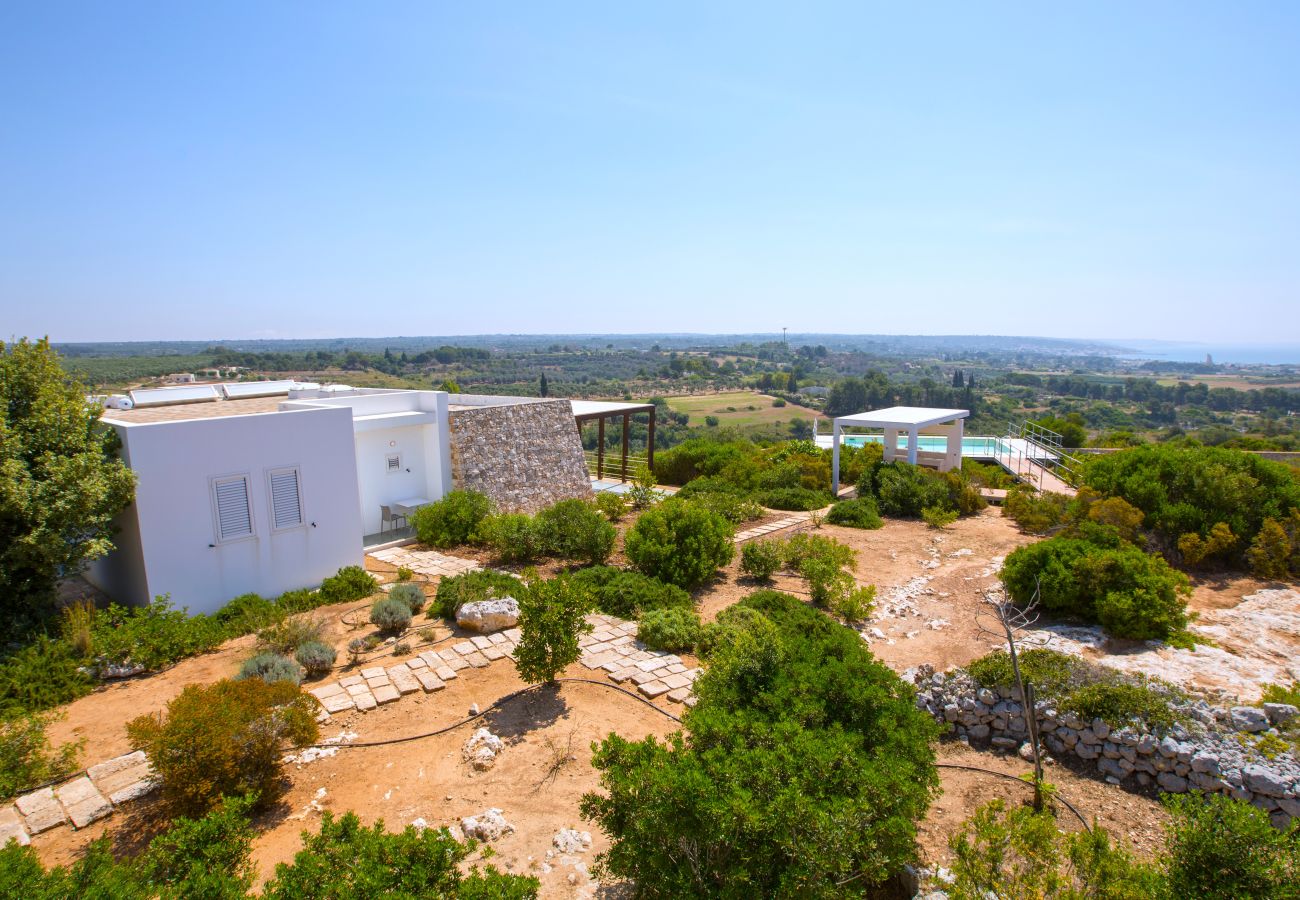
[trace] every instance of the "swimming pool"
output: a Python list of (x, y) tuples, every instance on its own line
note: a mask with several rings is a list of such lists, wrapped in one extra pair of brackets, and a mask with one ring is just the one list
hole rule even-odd
[[(996, 449), (999, 439), (994, 437), (974, 436), (962, 438), (962, 456), (992, 458), (997, 456)], [(918, 435), (918, 450), (929, 452), (947, 452), (947, 438), (940, 435)], [(844, 435), (841, 440), (843, 445), (859, 447), (867, 443), (884, 443), (884, 435)], [(903, 451), (907, 450), (907, 435), (899, 435), (897, 448)], [(825, 438), (825, 445), (830, 446), (830, 436), (820, 436)]]

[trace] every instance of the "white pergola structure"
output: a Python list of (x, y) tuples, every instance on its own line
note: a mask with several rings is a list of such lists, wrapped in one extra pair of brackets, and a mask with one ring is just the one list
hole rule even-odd
[[(964, 420), (969, 414), (969, 410), (913, 407), (893, 407), (834, 418), (833, 423), (832, 445), (833, 455), (833, 491), (838, 497), (840, 452), (842, 430), (847, 427), (866, 427), (884, 429), (884, 461), (889, 462), (904, 457), (908, 463), (931, 466), (942, 472), (960, 467)], [(941, 435), (946, 437), (946, 451), (920, 451), (918, 438), (922, 433), (929, 435)], [(898, 436), (905, 431), (907, 435), (906, 451), (898, 450)]]

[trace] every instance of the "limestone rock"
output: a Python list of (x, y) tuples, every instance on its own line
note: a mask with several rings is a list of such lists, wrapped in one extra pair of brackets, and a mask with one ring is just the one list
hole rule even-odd
[(1284, 725), (1300, 715), (1300, 710), (1295, 705), (1280, 703), (1264, 703), (1263, 708), (1269, 719), (1274, 725)]
[(494, 763), (497, 756), (503, 749), (504, 745), (500, 738), (492, 733), (485, 727), (476, 730), (463, 746), (462, 752), (463, 758), (477, 770), (484, 770), (490, 768)]
[(491, 808), (477, 816), (468, 816), (461, 819), (461, 827), (465, 837), (488, 842), (498, 839), (503, 835), (515, 831), (514, 826), (505, 819), (500, 808)]
[(457, 612), (457, 624), (463, 628), (481, 633), (487, 633), (499, 631), (514, 627), (518, 623), (519, 609), (517, 599), (510, 597), (464, 603)]
[(1230, 712), (1232, 725), (1238, 730), (1252, 733), (1267, 730), (1270, 725), (1268, 716), (1265, 711), (1254, 707), (1239, 706), (1231, 708)]
[(591, 836), (589, 832), (580, 832), (574, 829), (566, 829), (559, 830), (553, 837), (553, 846), (562, 853), (570, 854), (584, 852), (591, 847)]

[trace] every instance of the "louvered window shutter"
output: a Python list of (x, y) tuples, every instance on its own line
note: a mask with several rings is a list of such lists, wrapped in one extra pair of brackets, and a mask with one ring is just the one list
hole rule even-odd
[(270, 488), (273, 522), (276, 529), (295, 527), (302, 524), (302, 516), (298, 469), (274, 471), (270, 476)]
[(253, 532), (247, 479), (239, 477), (217, 481), (215, 485), (219, 539), (225, 541), (252, 535)]

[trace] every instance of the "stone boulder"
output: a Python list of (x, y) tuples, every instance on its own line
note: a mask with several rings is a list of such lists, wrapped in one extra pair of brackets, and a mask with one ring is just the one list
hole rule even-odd
[(512, 597), (501, 598), (464, 603), (457, 612), (457, 624), (462, 628), (484, 634), (508, 629), (517, 625), (519, 617), (519, 608), (517, 600)]
[(1252, 733), (1266, 730), (1270, 727), (1269, 718), (1263, 710), (1254, 707), (1238, 706), (1230, 709), (1231, 723), (1237, 730)]
[(462, 749), (463, 758), (477, 770), (484, 770), (490, 768), (494, 763), (497, 756), (503, 749), (503, 742), (487, 728), (478, 728), (466, 742)]
[(589, 832), (580, 832), (574, 829), (565, 828), (557, 832), (553, 837), (553, 845), (560, 853), (571, 854), (585, 852), (591, 847), (591, 836)]
[(1275, 725), (1285, 725), (1295, 718), (1300, 715), (1300, 709), (1293, 705), (1282, 703), (1264, 703), (1263, 708), (1269, 719)]
[(477, 816), (468, 816), (461, 819), (461, 827), (465, 837), (487, 842), (498, 839), (505, 834), (513, 832), (515, 827), (505, 819), (500, 808), (491, 808)]

